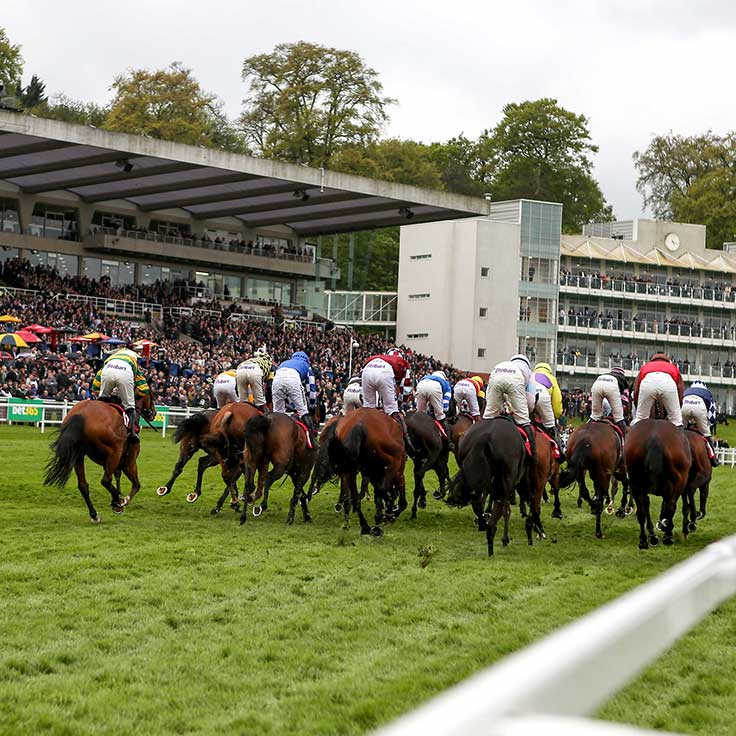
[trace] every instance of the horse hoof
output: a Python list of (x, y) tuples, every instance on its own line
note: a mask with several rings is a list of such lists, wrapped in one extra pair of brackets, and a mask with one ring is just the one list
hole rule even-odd
[(257, 518), (261, 516), (263, 512), (263, 508), (261, 505), (257, 505), (253, 507), (252, 511), (253, 517)]
[(286, 524), (286, 525), (290, 526), (293, 525), (294, 521), (295, 520), (291, 517), (287, 517)]
[(237, 499), (239, 503), (245, 502), (245, 496), (244, 494), (240, 494)]
[(703, 519), (705, 516), (705, 512), (699, 511), (697, 514), (697, 519)]
[(418, 507), (421, 509), (426, 509), (427, 504), (426, 502), (426, 498), (423, 497), (418, 500)]
[(236, 512), (240, 512), (241, 510), (240, 504), (235, 502), (231, 502), (230, 504), (230, 508), (234, 511)]
[(650, 547), (646, 540), (640, 540), (638, 546), (640, 550), (646, 550)]
[(130, 503), (132, 499), (130, 495), (126, 495), (122, 500), (122, 501), (121, 505), (126, 508)]
[(216, 507), (215, 507), (211, 509), (210, 514), (214, 516), (219, 514), (220, 513), (220, 509)]
[(613, 505), (609, 504), (605, 509), (605, 513), (608, 515), (612, 515), (615, 513), (615, 509)]
[(578, 499), (577, 504), (577, 506), (579, 509), (582, 508), (582, 503), (583, 503), (581, 499)]
[(658, 545), (660, 540), (659, 539), (656, 535), (651, 535), (649, 538), (649, 542), (652, 546), (656, 546)]
[(546, 540), (547, 538), (546, 534), (542, 532), (537, 534), (537, 539), (540, 541)]
[(634, 510), (634, 507), (628, 506), (630, 507), (626, 507), (625, 512), (624, 512), (627, 517), (633, 514)]
[(312, 515), (304, 517), (304, 523), (312, 523), (313, 520), (311, 516)]
[(371, 535), (377, 538), (380, 538), (384, 536), (384, 532), (382, 528), (379, 526), (374, 526), (370, 531)]
[(561, 519), (563, 518), (563, 513), (559, 510), (554, 510), (551, 514), (552, 518)]
[(339, 502), (335, 504), (334, 509), (335, 513), (339, 513), (341, 512), (343, 508), (342, 503)]
[(663, 532), (664, 530), (661, 520), (658, 520), (655, 525), (655, 529), (656, 531)]
[(674, 540), (672, 537), (666, 536), (663, 539), (663, 544), (666, 546), (670, 546), (674, 544)]
[(691, 521), (687, 524), (688, 531), (693, 532), (697, 530), (697, 526), (696, 523)]
[(623, 519), (625, 516), (625, 512), (619, 509), (615, 512), (615, 516), (618, 518)]
[(193, 503), (197, 501), (199, 497), (199, 494), (195, 492), (190, 492), (186, 497), (187, 502), (189, 503)]
[(432, 497), (436, 500), (441, 500), (444, 498), (444, 494), (439, 490), (435, 490), (434, 492), (433, 490)]
[(166, 495), (170, 492), (167, 486), (161, 486), (156, 489), (156, 494), (161, 497)]
[(121, 504), (122, 505), (112, 506), (112, 510), (114, 514), (119, 515), (123, 513), (125, 509), (125, 505)]
[(601, 539), (603, 539), (603, 536), (602, 532), (596, 532), (595, 534), (596, 538)]
[(247, 520), (247, 516), (245, 514), (240, 517), (239, 524), (241, 526), (245, 524)]
[(98, 513), (95, 518), (91, 518), (91, 522), (94, 524), (101, 524), (102, 522), (102, 518), (101, 518)]

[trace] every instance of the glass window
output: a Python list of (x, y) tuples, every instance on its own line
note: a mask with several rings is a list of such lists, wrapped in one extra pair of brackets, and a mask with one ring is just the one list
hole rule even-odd
[(102, 260), (97, 258), (96, 258), (84, 257), (83, 262), (83, 275), (90, 279), (100, 279)]
[(4, 262), (11, 259), (19, 257), (19, 249), (6, 246), (2, 246), (0, 249), (0, 262)]
[(223, 289), (224, 296), (234, 299), (239, 299), (242, 294), (242, 278), (239, 276), (224, 276), (224, 285)]
[(479, 309), (479, 317), (484, 318), (488, 317), (488, 308), (486, 307), (482, 307), (480, 308)]
[(249, 299), (269, 301), (275, 301), (284, 304), (288, 304), (292, 303), (292, 287), (290, 283), (248, 277), (247, 286), (247, 296)]
[(7, 233), (21, 233), (19, 208), (18, 201), (13, 199), (0, 198), (0, 232)]
[(486, 353), (486, 348), (478, 348), (477, 351), (477, 357), (480, 358), (484, 358)]
[(123, 214), (106, 212), (97, 210), (93, 212), (92, 224), (101, 227), (110, 228), (116, 230), (120, 228), (127, 230), (133, 230), (136, 226), (136, 221), (134, 216)]
[(32, 236), (78, 241), (78, 215), (76, 210), (66, 210), (57, 206), (38, 203), (34, 206), (29, 232)]
[(490, 267), (481, 267), (481, 278), (488, 278), (490, 274)]

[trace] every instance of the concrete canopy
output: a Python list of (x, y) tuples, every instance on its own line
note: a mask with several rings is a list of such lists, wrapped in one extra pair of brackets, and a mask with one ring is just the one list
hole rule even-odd
[(146, 213), (179, 207), (200, 220), (234, 216), (252, 228), (284, 224), (302, 237), (442, 220), (488, 215), (490, 204), (483, 199), (425, 189), (241, 155), (219, 150), (181, 144), (0, 111), (0, 179), (9, 182), (22, 192), (36, 195), (65, 189), (89, 204), (124, 198)]

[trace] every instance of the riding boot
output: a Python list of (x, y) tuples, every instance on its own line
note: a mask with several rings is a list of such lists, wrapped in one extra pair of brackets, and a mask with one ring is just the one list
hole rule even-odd
[(447, 436), (448, 445), (450, 450), (454, 449), (452, 438), (452, 429), (448, 421), (447, 416), (439, 422), (442, 426)]
[(416, 453), (416, 450), (409, 436), (407, 427), (403, 415), (399, 412), (394, 412), (391, 416), (399, 425), (402, 431), (404, 441), (407, 454), (413, 457)]
[(139, 441), (139, 438), (135, 431), (136, 427), (137, 420), (136, 409), (133, 407), (125, 409), (125, 413), (129, 421), (128, 429), (127, 427), (129, 441)]
[(555, 426), (549, 429), (551, 436), (557, 445), (560, 455), (559, 462), (565, 461), (565, 456), (561, 441), (559, 429)]
[(627, 425), (625, 420), (623, 419), (615, 423), (617, 427), (621, 430), (622, 434), (626, 435), (625, 434), (627, 429)]
[(706, 440), (710, 447), (713, 452), (713, 456), (710, 460), (712, 467), (719, 467), (720, 463), (718, 459), (715, 445), (712, 436), (706, 436)]
[(316, 433), (313, 421), (311, 415), (307, 413), (300, 418), (300, 421), (307, 427), (312, 444), (316, 446)]
[(521, 425), (529, 441), (531, 454), (530, 462), (535, 464), (537, 459), (535, 433), (533, 425), (531, 424)]

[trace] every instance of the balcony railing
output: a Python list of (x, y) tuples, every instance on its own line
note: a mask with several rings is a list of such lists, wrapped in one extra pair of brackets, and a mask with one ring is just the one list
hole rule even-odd
[(577, 276), (570, 274), (562, 274), (560, 280), (560, 287), (569, 287), (589, 291), (596, 291), (607, 292), (612, 295), (631, 298), (638, 296), (646, 298), (657, 298), (695, 300), (715, 303), (736, 305), (736, 287), (727, 284), (719, 285), (662, 284), (658, 283), (628, 279), (605, 278), (598, 276)]
[(690, 325), (668, 322), (664, 322), (629, 319), (617, 319), (601, 316), (590, 316), (584, 315), (570, 316), (558, 317), (558, 324), (564, 332), (566, 328), (596, 330), (607, 333), (618, 331), (622, 332), (633, 333), (635, 337), (648, 337), (657, 339), (670, 337), (708, 339), (723, 342), (731, 342), (736, 341), (736, 323), (722, 325), (715, 327), (704, 327), (700, 324)]

